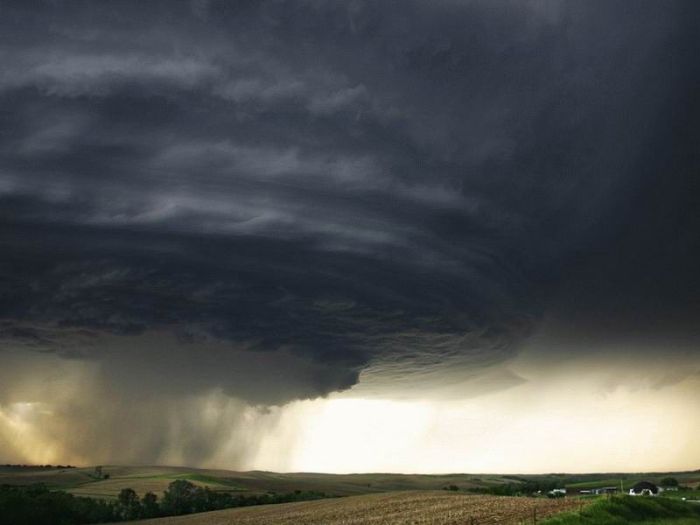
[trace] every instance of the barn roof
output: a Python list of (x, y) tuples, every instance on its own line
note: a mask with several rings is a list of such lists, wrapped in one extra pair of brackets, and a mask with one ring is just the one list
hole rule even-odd
[(632, 489), (635, 492), (640, 492), (646, 489), (651, 491), (654, 493), (658, 493), (658, 486), (650, 482), (646, 481), (640, 481), (633, 486)]

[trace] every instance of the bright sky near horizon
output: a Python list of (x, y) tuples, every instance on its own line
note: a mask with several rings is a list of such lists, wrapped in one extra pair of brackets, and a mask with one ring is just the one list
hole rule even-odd
[[(523, 378), (522, 382), (507, 389), (462, 399), (422, 398), (382, 399), (351, 390), (320, 399), (294, 402), (265, 410), (235, 407), (238, 428), (230, 433), (217, 434), (216, 453), (196, 466), (250, 470), (334, 472), (473, 473), (621, 472), (686, 470), (700, 463), (700, 454), (694, 438), (700, 431), (694, 395), (700, 390), (700, 375), (680, 375), (666, 385), (667, 376), (658, 374), (658, 362), (646, 362), (646, 371), (634, 373), (632, 382), (624, 359), (602, 371), (594, 359), (565, 360), (547, 367), (533, 366), (534, 357), (526, 353), (505, 365)], [(42, 387), (51, 396), (42, 402), (17, 402), (0, 406), (0, 446), (15, 461), (39, 464), (109, 462), (112, 451), (105, 447), (105, 456), (95, 458), (93, 449), (83, 456), (79, 448), (67, 446), (55, 425), (63, 410), (54, 403), (77, 404), (73, 396), (86, 390), (84, 382), (91, 373), (75, 370), (67, 382), (63, 370), (64, 381)], [(206, 431), (231, 409), (217, 392), (188, 402), (183, 408), (198, 414), (188, 431)], [(154, 460), (162, 465), (187, 465), (187, 440), (173, 427), (172, 443)], [(127, 449), (122, 461), (138, 463), (138, 456), (129, 457)], [(85, 439), (83, 429), (75, 428), (75, 440)], [(177, 406), (164, 405), (163, 409), (177, 413)], [(241, 447), (245, 448), (246, 456), (240, 457)], [(67, 392), (67, 384), (76, 390)]]

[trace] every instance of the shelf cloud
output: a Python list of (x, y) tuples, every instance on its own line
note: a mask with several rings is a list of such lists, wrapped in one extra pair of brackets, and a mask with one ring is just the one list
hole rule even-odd
[[(0, 361), (13, 387), (0, 388), (0, 417), (21, 401), (50, 404), (60, 391), (67, 397), (58, 419), (64, 429), (101, 413), (103, 430), (90, 435), (98, 442), (124, 417), (152, 432), (141, 448), (124, 452), (115, 441), (92, 457), (146, 461), (168, 458), (194, 463), (217, 457), (218, 433), (241, 425), (250, 409), (271, 421), (265, 408), (353, 389), (387, 397), (471, 397), (515, 387), (529, 380), (508, 365), (536, 340), (547, 355), (599, 354), (601, 366), (633, 346), (644, 359), (664, 350), (697, 357), (700, 258), (697, 169), (698, 81), (696, 30), (699, 10), (693, 1), (651, 2), (498, 2), (483, 1), (211, 2), (2, 2), (0, 43)], [(203, 425), (196, 403), (218, 403), (230, 425)], [(171, 453), (178, 424), (189, 432), (202, 427), (200, 440)], [(59, 363), (76, 376), (72, 389), (46, 363)], [(152, 416), (159, 402), (193, 408)], [(132, 411), (133, 400), (149, 398), (152, 404)]]

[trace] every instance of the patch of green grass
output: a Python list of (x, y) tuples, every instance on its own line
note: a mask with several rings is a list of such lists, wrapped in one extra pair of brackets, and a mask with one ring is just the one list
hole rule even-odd
[(665, 519), (648, 521), (640, 522), (636, 525), (698, 525), (698, 518), (675, 519)]
[(247, 489), (241, 486), (236, 482), (224, 477), (216, 477), (203, 474), (191, 473), (187, 473), (174, 476), (171, 476), (172, 479), (184, 479), (192, 482), (196, 482), (207, 485), (218, 486), (231, 490), (242, 491), (246, 491)]
[[(565, 485), (569, 488), (583, 489), (594, 488), (600, 488), (609, 486), (614, 487), (620, 487), (620, 479), (611, 478), (609, 479), (604, 479), (600, 480), (572, 483)], [(623, 483), (625, 488), (630, 487), (637, 481), (632, 481), (624, 480)]]
[(691, 523), (697, 525), (700, 521), (700, 505), (665, 498), (653, 497), (641, 497), (617, 496), (610, 499), (601, 500), (590, 505), (581, 512), (565, 513), (541, 522), (544, 525), (625, 525), (631, 523), (642, 525), (659, 525), (663, 524), (684, 525)]
[(665, 491), (661, 493), (661, 496), (665, 498), (676, 499), (681, 500), (684, 498), (687, 500), (696, 500), (700, 501), (700, 490), (681, 490), (677, 491)]

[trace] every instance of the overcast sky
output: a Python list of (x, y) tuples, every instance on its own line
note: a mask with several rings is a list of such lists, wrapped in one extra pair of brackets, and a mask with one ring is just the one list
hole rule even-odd
[[(553, 457), (544, 449), (524, 460), (516, 442), (492, 437), (557, 430), (557, 439), (572, 446), (601, 432), (616, 433), (596, 469), (699, 468), (698, 426), (678, 426), (700, 402), (700, 205), (699, 168), (700, 8), (694, 0), (650, 1), (441, 0), (369, 1), (53, 1), (0, 1), (0, 461), (161, 463), (238, 468), (431, 471), (459, 468), (520, 472), (590, 468), (586, 458)], [(629, 440), (650, 451), (662, 438), (657, 429), (675, 425), (671, 452), (643, 461), (624, 454)], [(386, 455), (401, 428), (416, 439), (387, 464)], [(380, 435), (367, 434), (379, 421), (396, 421)], [(373, 454), (348, 451), (373, 438)], [(139, 429), (139, 440), (117, 430), (127, 424)], [(324, 452), (318, 435), (343, 446)]]

